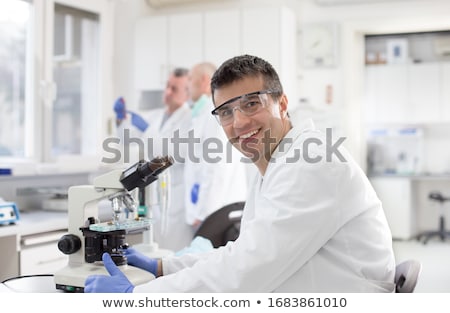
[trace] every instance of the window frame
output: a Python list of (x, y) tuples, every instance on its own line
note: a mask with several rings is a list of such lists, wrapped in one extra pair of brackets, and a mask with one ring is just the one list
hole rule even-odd
[[(31, 0), (32, 5), (29, 38), (31, 48), (27, 53), (27, 70), (25, 83), (26, 87), (25, 129), (24, 158), (0, 157), (0, 164), (5, 164), (17, 167), (23, 164), (27, 164), (27, 174), (45, 172), (43, 168), (50, 168), (59, 172), (84, 172), (99, 168), (102, 154), (102, 142), (108, 135), (108, 118), (110, 114), (110, 105), (113, 101), (112, 96), (112, 64), (114, 3), (107, 0)], [(53, 77), (53, 49), (54, 13), (56, 4), (59, 4), (94, 13), (99, 16), (99, 71), (97, 80), (99, 105), (98, 115), (99, 125), (95, 137), (97, 143), (95, 154), (91, 156), (83, 155), (63, 155), (53, 158), (51, 154), (52, 144), (52, 116), (53, 104), (56, 97), (56, 87)]]

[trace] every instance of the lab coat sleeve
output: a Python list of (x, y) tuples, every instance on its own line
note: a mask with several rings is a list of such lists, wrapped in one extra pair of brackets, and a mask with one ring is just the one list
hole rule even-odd
[(313, 165), (302, 161), (286, 163), (286, 160), (279, 160), (279, 163), (270, 164), (265, 176), (259, 196), (254, 194), (254, 216), (247, 218), (245, 210), (239, 238), (234, 243), (229, 243), (224, 247), (216, 249), (191, 263), (188, 267), (135, 288), (135, 292), (266, 292), (273, 291), (309, 261), (312, 257), (352, 216), (359, 214), (356, 209), (343, 214), (344, 210), (348, 204), (345, 200), (348, 194), (341, 195), (342, 188), (352, 188), (354, 184), (351, 171), (345, 164), (336, 165), (336, 162), (321, 162)]

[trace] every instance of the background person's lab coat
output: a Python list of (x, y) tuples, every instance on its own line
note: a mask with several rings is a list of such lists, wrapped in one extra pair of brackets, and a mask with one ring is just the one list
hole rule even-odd
[[(344, 149), (340, 149), (347, 162), (338, 161), (335, 155), (330, 163), (325, 161), (316, 163), (308, 162), (298, 156), (303, 150), (305, 140), (318, 139), (325, 143), (325, 138), (307, 126), (303, 131), (299, 128), (292, 129), (285, 137), (292, 139), (293, 144), (286, 144), (282, 153), (279, 147), (272, 155), (277, 162), (270, 163), (264, 176), (256, 175), (244, 210), (239, 239), (224, 246), (201, 255), (187, 255), (176, 258), (163, 258), (164, 275), (145, 284), (135, 286), (134, 292), (394, 292), (395, 261), (392, 246), (391, 234), (380, 202), (364, 173)], [(309, 156), (326, 156), (324, 145), (310, 145)]]
[[(165, 171), (169, 174), (170, 187), (169, 192), (169, 204), (167, 210), (167, 220), (165, 220), (159, 204), (158, 191), (158, 181), (146, 187), (147, 195), (147, 199), (155, 221), (152, 225), (153, 229), (154, 240), (160, 248), (177, 251), (189, 245), (193, 238), (193, 233), (191, 227), (185, 222), (185, 209), (184, 196), (185, 192), (184, 179), (184, 164), (175, 158), (175, 163)], [(181, 137), (186, 137), (185, 133), (190, 124), (191, 115), (190, 108), (185, 104), (168, 117), (163, 124), (165, 109), (156, 109), (141, 113), (142, 117), (150, 124), (144, 133), (138, 133), (134, 128), (133, 135), (138, 134), (145, 144), (144, 153), (144, 158), (150, 160), (155, 157), (169, 155), (173, 156), (177, 155), (183, 157), (186, 152), (186, 145), (175, 145), (171, 144), (171, 139), (176, 131), (179, 131)], [(139, 153), (135, 144), (131, 144), (130, 151), (130, 157), (135, 158), (134, 162), (138, 161)], [(161, 179), (164, 172), (159, 175)]]
[(185, 201), (187, 206), (186, 213), (186, 221), (190, 224), (197, 220), (203, 221), (209, 215), (228, 204), (241, 201), (245, 201), (247, 190), (246, 167), (250, 165), (242, 162), (243, 156), (229, 143), (223, 130), (212, 115), (211, 112), (214, 107), (210, 98), (204, 95), (194, 104), (192, 111), (192, 126), (191, 130), (195, 139), (199, 141), (189, 153), (192, 157), (188, 157), (186, 161), (185, 174), (185, 182), (186, 188)]

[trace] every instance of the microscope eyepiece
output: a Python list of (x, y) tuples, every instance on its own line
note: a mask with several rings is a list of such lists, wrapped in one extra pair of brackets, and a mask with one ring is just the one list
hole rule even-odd
[(175, 162), (171, 156), (166, 156), (164, 157), (159, 157), (155, 158), (150, 161), (146, 161), (142, 160), (136, 163), (129, 168), (124, 171), (121, 176), (120, 181), (125, 188), (130, 191), (136, 188), (142, 188), (148, 185), (157, 179), (157, 176), (163, 171), (172, 165)]
[(167, 168), (171, 166), (174, 162), (173, 158), (170, 156), (164, 156), (166, 157), (156, 158), (154, 159), (149, 162), (144, 163), (141, 167), (141, 169), (143, 176), (153, 175), (156, 176), (158, 175)]

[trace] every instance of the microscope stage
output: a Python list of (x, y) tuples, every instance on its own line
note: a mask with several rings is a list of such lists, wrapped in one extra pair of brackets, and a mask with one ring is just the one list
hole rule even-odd
[(119, 230), (124, 230), (128, 233), (132, 233), (136, 231), (145, 230), (150, 229), (151, 223), (151, 219), (147, 218), (141, 218), (133, 220), (125, 220), (118, 223), (108, 222), (93, 224), (89, 225), (89, 230), (94, 231), (103, 232), (107, 232)]

